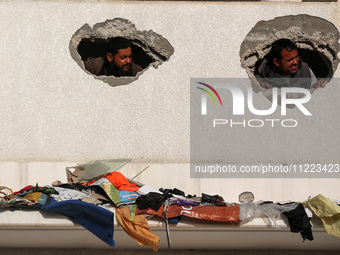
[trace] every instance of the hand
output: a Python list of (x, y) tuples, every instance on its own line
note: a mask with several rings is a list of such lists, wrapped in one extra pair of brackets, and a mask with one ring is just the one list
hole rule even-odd
[(267, 89), (271, 89), (272, 87), (272, 85), (266, 82), (263, 82), (259, 81), (259, 83), (263, 88)]
[(322, 79), (320, 80), (319, 80), (310, 87), (313, 88), (317, 88), (324, 87), (324, 83), (325, 81), (326, 80)]

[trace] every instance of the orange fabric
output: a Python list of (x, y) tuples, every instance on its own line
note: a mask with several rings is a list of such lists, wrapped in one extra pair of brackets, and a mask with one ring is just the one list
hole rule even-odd
[[(241, 222), (239, 218), (239, 214), (240, 210), (239, 207), (239, 203), (234, 206), (212, 206), (208, 205), (190, 206), (185, 206), (173, 205), (169, 206), (167, 213), (167, 218), (171, 218), (181, 216), (181, 215), (193, 218), (205, 220), (225, 222), (230, 222), (237, 223)], [(142, 210), (136, 209), (136, 215), (141, 213), (145, 213), (153, 215), (157, 215), (164, 218), (163, 205), (157, 212), (151, 209)]]
[(119, 172), (112, 172), (104, 176), (119, 190), (133, 191), (137, 191), (139, 188), (140, 187), (128, 181), (124, 176), (124, 175)]
[(137, 241), (137, 243), (143, 246), (147, 246), (152, 247), (154, 251), (158, 251), (158, 244), (160, 240), (158, 236), (153, 234), (150, 229), (146, 220), (146, 214), (134, 215), (134, 221), (130, 221), (130, 211), (128, 206), (121, 208), (116, 208), (116, 215), (119, 222), (123, 228), (126, 233), (135, 240)]

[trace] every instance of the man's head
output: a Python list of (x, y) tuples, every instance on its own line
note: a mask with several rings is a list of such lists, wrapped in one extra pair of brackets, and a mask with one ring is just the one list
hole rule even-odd
[(298, 66), (300, 59), (298, 55), (297, 45), (288, 39), (279, 39), (272, 44), (270, 55), (273, 63), (276, 67), (277, 72), (285, 76), (296, 73), (298, 68)]
[(132, 50), (131, 48), (132, 44), (128, 39), (121, 37), (115, 37), (108, 40), (106, 50), (106, 57), (113, 75), (118, 76), (131, 76), (132, 74)]

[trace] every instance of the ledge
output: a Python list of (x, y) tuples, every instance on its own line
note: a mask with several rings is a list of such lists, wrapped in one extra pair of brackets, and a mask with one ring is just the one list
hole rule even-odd
[[(169, 224), (171, 244), (171, 249), (288, 249), (311, 250), (340, 250), (340, 243), (338, 238), (327, 234), (322, 226), (313, 222), (313, 232), (314, 240), (302, 242), (302, 239), (299, 233), (291, 233), (288, 225), (282, 220), (276, 221), (276, 225), (267, 226), (262, 219), (258, 218), (244, 224), (208, 223), (183, 217), (182, 221), (176, 225)], [(139, 245), (129, 236), (125, 232), (115, 218), (114, 235), (114, 239), (116, 243), (115, 248), (111, 248), (87, 230), (69, 220), (65, 217), (55, 213), (48, 213), (39, 211), (21, 210), (13, 211), (5, 210), (0, 213), (0, 247), (5, 248), (79, 248), (114, 249), (152, 249), (148, 247), (144, 247)], [(167, 239), (165, 229), (165, 224), (161, 218), (152, 217), (148, 222), (152, 232), (160, 237), (161, 240), (159, 244), (159, 249), (167, 249)]]

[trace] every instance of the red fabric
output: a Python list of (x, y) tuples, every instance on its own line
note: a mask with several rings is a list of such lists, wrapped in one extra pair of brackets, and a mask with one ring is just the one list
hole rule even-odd
[[(192, 218), (214, 221), (225, 222), (230, 222), (237, 223), (241, 222), (239, 219), (239, 204), (233, 206), (212, 206), (208, 205), (190, 206), (183, 206), (175, 205), (169, 206), (167, 213), (167, 218), (171, 218), (176, 217), (183, 215)], [(163, 209), (163, 205), (157, 212), (149, 208), (149, 209), (145, 210), (141, 210), (137, 209), (135, 214), (140, 214), (145, 213), (153, 215), (157, 215), (164, 218)]]
[(104, 176), (119, 190), (133, 191), (137, 191), (139, 188), (140, 187), (130, 182), (119, 172), (112, 172)]
[[(26, 191), (36, 187), (37, 186), (32, 186), (30, 185), (25, 187), (19, 191), (12, 193), (15, 195), (22, 193), (24, 193)], [(39, 188), (43, 188), (41, 187), (39, 186)]]

